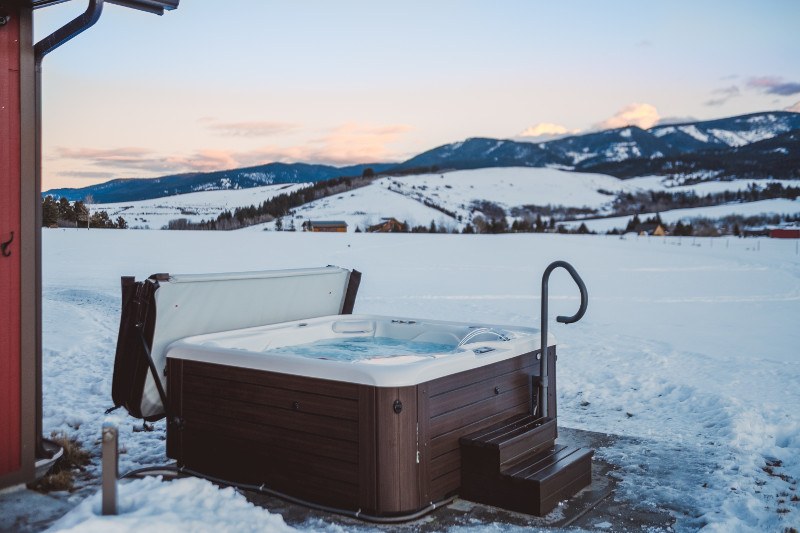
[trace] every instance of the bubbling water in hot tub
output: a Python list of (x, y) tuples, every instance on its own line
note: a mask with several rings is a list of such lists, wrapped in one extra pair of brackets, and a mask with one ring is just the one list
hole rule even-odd
[(308, 343), (274, 348), (266, 350), (271, 354), (297, 356), (320, 359), (349, 362), (408, 356), (432, 357), (436, 354), (452, 353), (456, 348), (458, 343), (441, 343), (384, 337), (363, 336), (359, 337), (328, 338)]

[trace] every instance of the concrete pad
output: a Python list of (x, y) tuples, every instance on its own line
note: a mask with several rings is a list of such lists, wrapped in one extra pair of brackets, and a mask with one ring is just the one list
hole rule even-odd
[(0, 533), (26, 533), (42, 531), (72, 508), (75, 504), (70, 501), (69, 494), (63, 493), (44, 494), (24, 488), (0, 493)]
[[(484, 528), (491, 525), (491, 530), (513, 531), (534, 528), (558, 531), (567, 528), (618, 531), (644, 528), (650, 531), (671, 531), (675, 520), (669, 513), (638, 508), (637, 502), (621, 501), (614, 498), (615, 480), (610, 474), (614, 469), (613, 465), (598, 459), (593, 459), (592, 484), (564, 502), (545, 517), (536, 517), (476, 503), (460, 499), (417, 520), (405, 523), (385, 525), (368, 523), (355, 519), (310, 509), (259, 493), (243, 491), (248, 500), (267, 509), (271, 512), (281, 514), (289, 525), (321, 530), (327, 525), (338, 525), (349, 531), (387, 531), (431, 533), (463, 528)], [(560, 427), (558, 443), (597, 449), (615, 446), (634, 439)]]

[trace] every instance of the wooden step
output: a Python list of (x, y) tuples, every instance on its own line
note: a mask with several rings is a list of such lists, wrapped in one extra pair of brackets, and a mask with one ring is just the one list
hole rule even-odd
[(496, 473), (505, 465), (516, 461), (520, 458), (531, 456), (552, 446), (557, 436), (557, 428), (555, 419), (543, 418), (535, 418), (529, 415), (519, 415), (489, 427), (481, 431), (464, 436), (460, 439), (462, 464), (468, 464), (473, 470), (488, 473)]
[(591, 483), (591, 460), (594, 450), (557, 445), (519, 461), (505, 471), (492, 474), (472, 470), (462, 462), (462, 483), (460, 495), (465, 499), (510, 510), (538, 516), (543, 516), (550, 512), (560, 501), (573, 495)]
[(551, 511), (559, 501), (573, 495), (591, 482), (591, 466), (592, 450), (556, 444), (557, 432), (556, 420), (548, 418), (535, 418), (529, 415), (518, 415), (460, 439), (461, 463), (461, 498), (516, 511), (541, 516)]

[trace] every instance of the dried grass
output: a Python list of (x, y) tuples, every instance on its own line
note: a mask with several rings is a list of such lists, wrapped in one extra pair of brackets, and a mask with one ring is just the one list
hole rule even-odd
[(84, 470), (86, 465), (90, 464), (90, 453), (84, 449), (79, 441), (63, 432), (53, 432), (50, 439), (63, 448), (64, 452), (62, 457), (53, 467), (49, 473), (35, 483), (30, 484), (29, 488), (42, 492), (61, 491), (72, 491), (74, 487), (75, 474)]

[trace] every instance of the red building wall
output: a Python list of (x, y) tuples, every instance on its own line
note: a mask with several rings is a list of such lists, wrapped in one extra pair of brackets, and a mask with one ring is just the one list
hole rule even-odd
[(772, 238), (792, 238), (796, 239), (800, 238), (800, 229), (771, 229), (769, 236)]
[(20, 29), (19, 16), (12, 12), (11, 17), (7, 24), (0, 26), (0, 245), (14, 238), (5, 250), (8, 256), (0, 255), (0, 477), (22, 469), (21, 446), (21, 364), (20, 341), (20, 187), (21, 183), (20, 146)]

